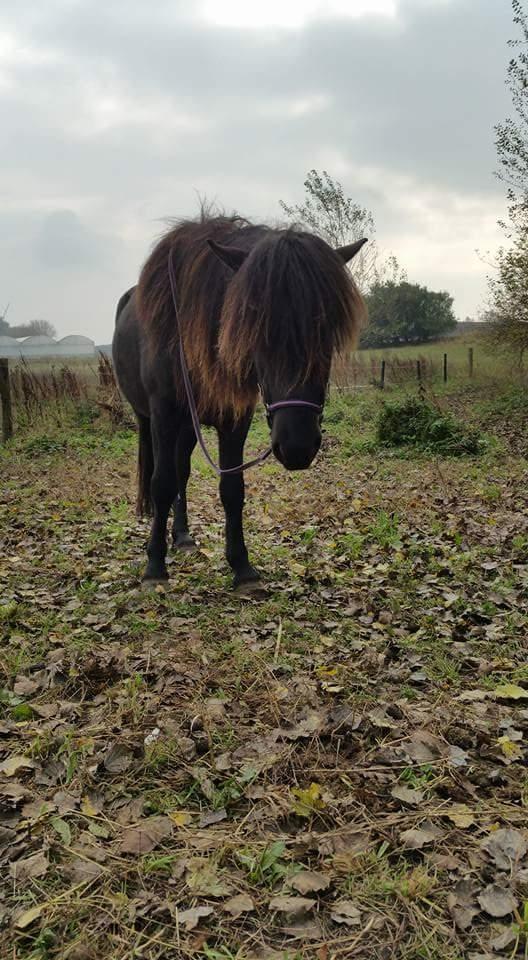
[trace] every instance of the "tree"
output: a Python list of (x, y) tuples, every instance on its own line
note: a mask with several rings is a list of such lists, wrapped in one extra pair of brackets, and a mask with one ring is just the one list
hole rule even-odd
[(402, 280), (404, 275), (395, 257), (389, 257), (384, 263), (380, 263), (379, 252), (374, 238), (375, 228), (371, 212), (358, 204), (350, 197), (346, 197), (342, 183), (333, 179), (327, 171), (320, 173), (313, 168), (308, 174), (304, 182), (305, 198), (302, 204), (291, 205), (281, 200), (280, 205), (289, 220), (302, 226), (321, 236), (332, 246), (336, 247), (345, 245), (365, 237), (369, 240), (354, 260), (353, 273), (359, 287), (365, 292), (375, 282), (383, 279)]
[(51, 337), (56, 337), (56, 329), (49, 321), (43, 320), (35, 320), (28, 323), (10, 327), (8, 327), (8, 335), (14, 337), (19, 338), (29, 336), (43, 335)]
[(438, 339), (456, 328), (456, 319), (452, 309), (453, 299), (448, 293), (430, 291), (426, 287), (404, 281), (398, 282), (375, 282), (366, 298), (369, 312), (369, 323), (361, 339), (361, 346), (369, 347), (393, 346), (408, 343), (415, 343)]
[(9, 329), (10, 329), (8, 321), (6, 319), (7, 314), (9, 307), (8, 303), (1, 315), (0, 313), (0, 335), (5, 336), (9, 335)]
[(488, 336), (494, 344), (503, 345), (519, 353), (520, 360), (528, 346), (528, 51), (528, 13), (524, 10), (521, 0), (512, 0), (513, 22), (520, 30), (520, 37), (509, 44), (519, 52), (509, 62), (506, 84), (510, 91), (516, 119), (509, 118), (496, 126), (496, 145), (499, 168), (497, 176), (507, 185), (509, 223), (501, 223), (510, 242), (510, 247), (500, 247), (496, 257), (496, 274), (489, 278), (489, 301), (485, 317), (489, 320)]

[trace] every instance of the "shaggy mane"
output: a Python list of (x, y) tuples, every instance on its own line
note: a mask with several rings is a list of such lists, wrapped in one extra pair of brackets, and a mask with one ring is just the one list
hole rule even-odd
[[(365, 305), (351, 276), (333, 250), (318, 236), (293, 229), (279, 230), (253, 225), (241, 217), (211, 216), (206, 213), (197, 221), (182, 221), (171, 228), (154, 247), (141, 272), (137, 292), (140, 322), (149, 348), (153, 353), (170, 350), (176, 370), (174, 380), (181, 401), (185, 403), (182, 380), (178, 374), (179, 362), (177, 329), (167, 267), (169, 252), (173, 260), (178, 296), (178, 320), (199, 412), (202, 417), (240, 417), (256, 404), (258, 389), (255, 365), (272, 371), (276, 382), (286, 390), (310, 379), (326, 383), (333, 354), (354, 342), (365, 317)], [(236, 275), (211, 251), (207, 240), (244, 250), (248, 255)]]

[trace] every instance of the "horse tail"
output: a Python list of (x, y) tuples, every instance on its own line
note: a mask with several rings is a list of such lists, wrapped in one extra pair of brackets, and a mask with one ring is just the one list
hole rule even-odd
[(150, 423), (150, 418), (138, 414), (139, 435), (138, 458), (138, 487), (136, 508), (139, 516), (151, 516), (152, 508), (151, 492), (150, 489), (154, 465), (152, 441)]

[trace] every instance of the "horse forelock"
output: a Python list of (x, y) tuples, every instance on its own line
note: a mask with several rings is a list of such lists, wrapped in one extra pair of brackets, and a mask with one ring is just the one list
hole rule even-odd
[(261, 368), (269, 367), (276, 383), (287, 389), (310, 379), (325, 385), (333, 356), (355, 343), (366, 315), (365, 304), (349, 272), (326, 242), (312, 234), (293, 229), (267, 232), (250, 252), (246, 260), (229, 285), (222, 308), (219, 339), (219, 356), (241, 381), (256, 361)]

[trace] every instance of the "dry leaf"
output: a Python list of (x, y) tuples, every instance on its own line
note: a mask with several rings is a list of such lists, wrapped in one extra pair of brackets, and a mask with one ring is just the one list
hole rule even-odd
[(525, 855), (528, 849), (528, 845), (523, 835), (517, 830), (509, 828), (505, 828), (496, 830), (483, 839), (480, 844), (481, 848), (485, 850), (494, 861), (499, 869), (509, 870), (513, 863), (520, 861)]
[(186, 882), (193, 894), (214, 897), (220, 897), (229, 896), (232, 892), (232, 887), (219, 873), (218, 868), (215, 863), (207, 859), (198, 858), (190, 860), (187, 864), (186, 875)]
[(38, 905), (22, 912), (17, 918), (14, 925), (19, 929), (25, 929), (33, 923), (37, 919), (40, 917), (44, 909), (44, 905)]
[(314, 812), (325, 809), (326, 803), (321, 799), (322, 789), (320, 784), (312, 782), (309, 788), (305, 789), (297, 788), (293, 788), (291, 792), (295, 799), (292, 805), (292, 809), (299, 817), (308, 818), (312, 816)]
[(489, 884), (478, 897), (478, 901), (483, 911), (494, 917), (501, 918), (513, 912), (519, 904), (510, 890), (502, 885), (498, 884)]
[(33, 769), (35, 766), (35, 762), (22, 755), (16, 755), (11, 757), (10, 757), (0, 763), (0, 772), (6, 776), (11, 777), (23, 769)]
[(454, 804), (449, 808), (441, 812), (446, 817), (459, 828), (466, 829), (473, 825), (475, 821), (473, 813), (467, 805), (463, 804)]
[(25, 859), (15, 861), (10, 864), (10, 876), (18, 882), (22, 882), (28, 879), (44, 876), (49, 868), (49, 861), (46, 855), (41, 851), (36, 854)]
[(223, 905), (223, 909), (236, 919), (244, 913), (250, 912), (255, 909), (254, 903), (251, 897), (246, 894), (240, 894), (233, 897), (225, 903)]
[(405, 849), (420, 849), (434, 841), (443, 835), (443, 831), (430, 822), (426, 821), (421, 828), (412, 828), (402, 832), (400, 838)]
[(227, 811), (223, 808), (215, 811), (209, 811), (205, 813), (200, 817), (199, 824), (200, 828), (202, 828), (213, 825), (227, 819)]
[(503, 762), (510, 764), (523, 758), (523, 751), (519, 744), (511, 740), (508, 735), (503, 735), (496, 740), (503, 756)]
[(353, 901), (349, 900), (342, 900), (332, 905), (330, 916), (336, 923), (348, 926), (358, 926), (361, 922), (361, 915), (360, 911)]
[(175, 811), (171, 813), (170, 812), (169, 817), (176, 827), (182, 827), (188, 825), (192, 820), (192, 814), (185, 811)]
[(499, 699), (512, 700), (528, 699), (528, 690), (521, 687), (521, 686), (511, 683), (507, 683), (499, 686), (493, 691), (495, 697)]
[(164, 839), (170, 836), (172, 832), (172, 825), (169, 817), (155, 817), (143, 821), (137, 825), (124, 831), (120, 847), (120, 852), (125, 853), (129, 853), (141, 855), (149, 852), (153, 849)]
[(133, 758), (132, 750), (124, 744), (115, 741), (105, 755), (104, 760), (104, 767), (110, 773), (116, 774), (125, 772), (131, 766)]
[(296, 890), (300, 894), (304, 895), (308, 893), (316, 892), (327, 889), (330, 884), (330, 879), (322, 873), (306, 870), (302, 870), (293, 877), (289, 882), (289, 886)]
[(94, 880), (101, 876), (105, 871), (103, 866), (90, 858), (90, 851), (86, 850), (86, 857), (76, 857), (75, 861), (67, 866), (67, 873), (70, 880), (74, 885)]
[(202, 918), (211, 915), (213, 912), (213, 907), (204, 906), (201, 906), (186, 910), (177, 912), (177, 921), (178, 925), (183, 927), (188, 931), (194, 930)]
[(391, 796), (400, 801), (411, 806), (417, 806), (424, 800), (424, 791), (412, 789), (402, 785), (396, 785), (391, 791)]
[(325, 725), (327, 718), (327, 714), (321, 711), (310, 710), (295, 725), (290, 728), (280, 730), (282, 736), (290, 740), (295, 740), (301, 738), (312, 737), (321, 732)]
[(294, 916), (312, 910), (315, 906), (317, 901), (301, 897), (280, 895), (272, 898), (269, 903), (269, 909)]

